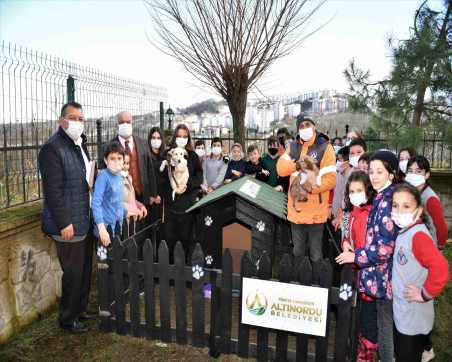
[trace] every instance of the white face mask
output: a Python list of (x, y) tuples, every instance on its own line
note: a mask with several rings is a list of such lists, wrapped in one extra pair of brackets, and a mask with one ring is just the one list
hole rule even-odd
[(349, 146), (350, 142), (351, 144), (352, 139), (347, 138), (345, 144), (347, 146)]
[(107, 167), (111, 173), (115, 175), (119, 175), (123, 170), (123, 161), (116, 161), (118, 160), (113, 161), (109, 161), (105, 160)]
[(128, 123), (122, 123), (118, 125), (118, 133), (121, 137), (126, 139), (132, 136), (132, 130), (133, 132), (132, 124)]
[(216, 156), (220, 155), (222, 152), (222, 148), (220, 147), (213, 147), (212, 150), (212, 154)]
[(357, 168), (358, 168), (359, 162), (359, 160), (360, 156), (352, 156), (349, 158), (349, 162), (352, 167)]
[(336, 160), (336, 171), (338, 171), (339, 173), (342, 162), (338, 160), (337, 162)]
[(203, 149), (199, 148), (194, 150), (196, 151), (195, 152), (198, 156), (200, 158), (204, 157), (205, 153), (205, 150)]
[(407, 172), (407, 168), (408, 160), (401, 160), (403, 161), (399, 161), (399, 167), (402, 172), (405, 173)]
[(413, 173), (408, 173), (405, 178), (405, 181), (414, 186), (417, 187), (422, 185), (425, 184), (426, 180), (424, 175), (417, 174)]
[(403, 214), (392, 212), (391, 214), (391, 218), (396, 225), (403, 229), (407, 227), (415, 222), (415, 217), (417, 213), (417, 209), (412, 213), (403, 213)]
[(337, 153), (342, 147), (338, 145), (333, 145), (333, 148), (336, 154), (337, 154)]
[(188, 138), (181, 137), (177, 137), (175, 141), (177, 146), (182, 148), (186, 148), (184, 147), (186, 146), (188, 142)]
[(161, 139), (151, 139), (151, 147), (154, 149), (159, 149), (161, 147), (162, 141)]
[(358, 207), (364, 204), (368, 201), (366, 195), (364, 191), (362, 192), (354, 193), (350, 193), (349, 196), (350, 201), (352, 205)]
[(308, 128), (303, 128), (299, 130), (299, 134), (300, 138), (304, 141), (308, 141), (313, 138), (314, 132), (312, 127), (306, 127)]
[(66, 133), (74, 142), (78, 140), (81, 136), (84, 130), (84, 126), (83, 122), (77, 121), (67, 120), (68, 124), (68, 128), (66, 129), (63, 128)]
[(129, 175), (128, 171), (122, 170), (120, 173), (123, 178), (124, 176), (124, 178), (128, 176)]

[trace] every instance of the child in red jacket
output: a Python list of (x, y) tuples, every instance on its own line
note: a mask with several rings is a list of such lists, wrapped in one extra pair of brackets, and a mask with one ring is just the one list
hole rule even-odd
[(397, 185), (393, 195), (392, 219), (401, 229), (396, 240), (392, 273), (394, 322), (395, 326), (395, 349), (397, 362), (421, 362), (426, 340), (432, 331), (434, 320), (434, 310), (433, 299), (440, 294), (449, 280), (449, 273), (447, 260), (436, 247), (433, 239), (422, 218), (423, 209), (420, 191), (415, 187), (406, 183)]
[[(350, 175), (345, 188), (345, 204), (344, 213), (349, 215), (349, 232), (343, 235), (342, 244), (343, 251), (352, 251), (356, 248), (363, 248), (365, 244), (368, 217), (374, 195), (374, 190), (367, 174), (362, 171), (355, 171)], [(357, 362), (373, 362), (378, 348), (377, 340), (377, 315), (375, 301), (364, 293), (360, 293), (360, 311), (359, 315), (360, 321), (360, 333), (357, 357)]]

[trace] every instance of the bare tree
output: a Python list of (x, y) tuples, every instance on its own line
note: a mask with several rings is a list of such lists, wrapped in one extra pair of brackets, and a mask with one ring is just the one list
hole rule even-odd
[(323, 2), (317, 4), (305, 11), (308, 0), (145, 0), (158, 38), (154, 43), (160, 50), (180, 61), (188, 72), (203, 84), (212, 88), (224, 98), (228, 105), (233, 119), (235, 141), (245, 145), (245, 127), (244, 123), (248, 92), (276, 60), (287, 55), (313, 32), (307, 33), (305, 29), (308, 21)]

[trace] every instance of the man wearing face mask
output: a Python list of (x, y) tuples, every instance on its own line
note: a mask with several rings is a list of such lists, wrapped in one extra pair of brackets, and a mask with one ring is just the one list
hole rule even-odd
[(118, 135), (112, 141), (120, 142), (126, 153), (130, 155), (130, 166), (129, 173), (131, 176), (137, 200), (143, 203), (148, 207), (153, 204), (161, 202), (157, 194), (156, 184), (152, 181), (155, 179), (154, 170), (148, 144), (144, 139), (133, 135), (132, 116), (129, 112), (119, 112), (117, 117), (118, 121)]
[(84, 117), (81, 105), (75, 102), (71, 102), (64, 105), (61, 110), (58, 129), (41, 148), (38, 158), (39, 168), (42, 179), (44, 198), (42, 218), (42, 228), (45, 233), (55, 240), (57, 253), (63, 273), (62, 278), (62, 292), (59, 311), (59, 323), (60, 327), (73, 333), (82, 333), (87, 331), (87, 327), (81, 321), (95, 318), (96, 315), (87, 311), (88, 298), (90, 286), (93, 246), (90, 213), (90, 189), (89, 182), (92, 170), (89, 154), (86, 145), (86, 137), (83, 133), (84, 127)]
[(308, 199), (297, 204), (298, 211), (294, 208), (292, 197), (288, 194), (288, 219), (291, 223), (292, 239), (294, 246), (293, 252), (295, 257), (300, 258), (304, 256), (308, 247), (311, 261), (316, 262), (323, 258), (322, 245), (322, 240), (324, 225), (327, 220), (329, 212), (329, 193), (336, 185), (336, 157), (332, 146), (327, 136), (321, 133), (317, 132), (314, 121), (310, 118), (306, 118), (301, 115), (297, 118), (297, 128), (300, 139), (291, 143), (286, 149), (286, 153), (279, 158), (277, 165), (278, 176), (290, 176), (290, 183), (297, 179), (296, 161), (307, 155), (314, 159), (319, 169), (319, 175), (317, 179), (317, 184), (313, 186), (312, 192), (308, 194)]

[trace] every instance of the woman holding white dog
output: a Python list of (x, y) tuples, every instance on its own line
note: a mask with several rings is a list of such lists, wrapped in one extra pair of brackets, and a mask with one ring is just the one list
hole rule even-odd
[[(203, 179), (203, 171), (197, 155), (193, 149), (192, 141), (189, 129), (183, 124), (178, 124), (174, 132), (167, 151), (168, 156), (172, 154), (177, 155), (182, 151), (186, 160), (186, 164), (188, 173), (188, 180), (185, 184), (186, 177), (179, 177), (173, 173), (175, 166), (172, 162), (177, 162), (167, 157), (166, 164), (162, 172), (165, 181), (163, 191), (165, 203), (164, 208), (164, 226), (166, 241), (172, 256), (173, 249), (177, 241), (181, 241), (186, 252), (192, 249), (193, 237), (193, 231), (192, 227), (195, 221), (193, 215), (184, 212), (196, 202)], [(177, 180), (182, 180), (182, 184), (178, 184)]]

